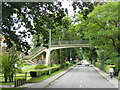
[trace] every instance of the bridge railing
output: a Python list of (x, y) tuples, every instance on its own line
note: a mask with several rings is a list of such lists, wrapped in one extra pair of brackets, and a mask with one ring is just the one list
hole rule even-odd
[(43, 49), (43, 46), (38, 46), (40, 47), (36, 47), (33, 51), (31, 51), (32, 56), (35, 52), (36, 54), (38, 51)]
[(42, 44), (41, 46), (37, 47), (28, 54), (30, 55), (24, 56), (23, 60), (24, 59), (28, 59), (35, 55), (36, 54), (44, 48)]
[[(71, 41), (53, 41), (52, 40), (51, 45), (57, 45), (70, 44), (88, 44), (89, 42), (89, 40), (80, 40), (82, 41), (78, 40), (75, 40)], [(32, 56), (28, 56), (29, 58), (33, 56), (38, 53), (39, 53), (39, 51), (43, 50), (45, 47), (44, 48), (42, 44), (41, 46), (37, 47), (32, 51), (31, 50), (31, 54), (30, 55)]]
[(89, 42), (89, 40), (83, 40), (79, 41), (75, 40), (73, 41), (53, 41), (52, 40), (51, 45), (55, 45), (68, 44), (88, 44)]

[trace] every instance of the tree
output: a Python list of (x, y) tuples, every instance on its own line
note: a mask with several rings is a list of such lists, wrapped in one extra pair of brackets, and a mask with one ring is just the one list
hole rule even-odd
[(119, 32), (118, 29), (119, 25), (118, 14), (118, 2), (109, 2), (106, 4), (102, 5), (98, 5), (93, 11), (93, 12), (88, 15), (87, 21), (85, 25), (86, 27), (84, 31), (85, 37), (90, 40), (90, 44), (94, 46), (97, 46), (98, 47), (100, 51), (103, 51), (104, 49), (104, 55), (103, 60), (106, 57), (112, 58), (111, 59), (119, 56), (118, 49), (119, 51), (120, 41), (118, 39)]
[(13, 47), (9, 49), (9, 52), (2, 53), (1, 57), (0, 55), (2, 62), (1, 60), (2, 64), (2, 73), (4, 74), (5, 82), (7, 82), (9, 78), (10, 83), (12, 81), (13, 81), (14, 68), (14, 64), (18, 62), (19, 60), (19, 58), (16, 51), (14, 47)]
[[(61, 2), (42, 2), (38, 3), (34, 2), (3, 2), (2, 9), (3, 12), (2, 13), (3, 18), (2, 19), (2, 33), (5, 37), (6, 40), (4, 41), (7, 43), (8, 47), (9, 48), (13, 46), (13, 43), (16, 44), (17, 50), (24, 52), (27, 52), (30, 48), (28, 42), (24, 39), (28, 37), (28, 38), (32, 35), (37, 35), (37, 46), (39, 46), (39, 34), (41, 33), (43, 35), (44, 43), (48, 43), (48, 29), (51, 29), (57, 27), (55, 26), (61, 24), (61, 21), (62, 19), (65, 15), (65, 10), (67, 14), (67, 9), (65, 9), (61, 8)], [(19, 30), (22, 26), (26, 28), (26, 30), (19, 31), (18, 28)], [(34, 25), (32, 24), (33, 22), (34, 24)], [(15, 34), (18, 33), (20, 34)]]

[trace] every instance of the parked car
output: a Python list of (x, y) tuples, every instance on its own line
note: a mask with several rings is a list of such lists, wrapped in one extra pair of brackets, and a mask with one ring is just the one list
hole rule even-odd
[(82, 62), (78, 62), (77, 65), (82, 65)]

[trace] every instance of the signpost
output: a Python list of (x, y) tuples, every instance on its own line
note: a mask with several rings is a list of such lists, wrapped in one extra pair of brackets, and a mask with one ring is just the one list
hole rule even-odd
[(70, 51), (70, 62), (72, 66), (72, 62), (71, 53), (71, 48)]
[[(16, 82), (16, 74), (17, 64), (14, 65), (15, 69), (15, 84)], [(16, 87), (16, 86), (15, 85), (15, 87)]]

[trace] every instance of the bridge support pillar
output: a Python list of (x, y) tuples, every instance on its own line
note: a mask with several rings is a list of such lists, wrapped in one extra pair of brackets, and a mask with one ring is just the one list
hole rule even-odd
[(48, 66), (49, 62), (50, 50), (48, 48), (46, 51), (46, 64), (44, 65)]

